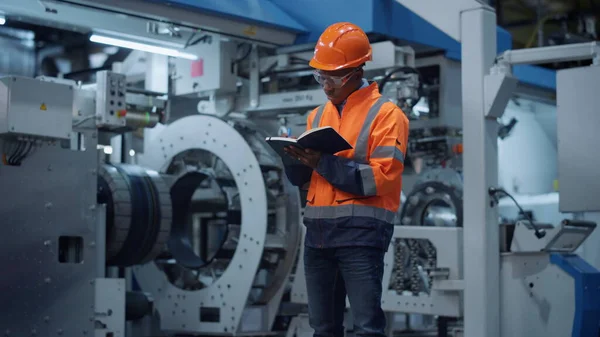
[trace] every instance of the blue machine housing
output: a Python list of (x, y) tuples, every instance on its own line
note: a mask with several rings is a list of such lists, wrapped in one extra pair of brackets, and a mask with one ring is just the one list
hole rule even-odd
[[(394, 0), (233, 0), (145, 0), (166, 3), (247, 22), (251, 24), (265, 25), (297, 33), (296, 44), (315, 43), (324, 28), (337, 21), (350, 21), (360, 26), (368, 33), (379, 34), (391, 38), (444, 50), (448, 58), (460, 60), (460, 44), (444, 33)], [(513, 73), (522, 83), (549, 90), (556, 90), (556, 78), (555, 71), (535, 66), (521, 65), (513, 67)], [(498, 54), (512, 48), (512, 37), (505, 29), (497, 28), (497, 40)]]
[(574, 254), (563, 254), (553, 253), (550, 257), (550, 262), (556, 265), (575, 280), (575, 311), (573, 319), (572, 337), (597, 337), (600, 333), (600, 303), (598, 300), (600, 297), (600, 272), (578, 256)]
[(184, 7), (191, 10), (200, 11), (209, 14), (231, 19), (244, 21), (250, 24), (254, 24), (272, 27), (298, 33), (306, 33), (307, 29), (275, 4), (268, 0), (144, 0), (148, 2), (160, 3), (175, 6)]

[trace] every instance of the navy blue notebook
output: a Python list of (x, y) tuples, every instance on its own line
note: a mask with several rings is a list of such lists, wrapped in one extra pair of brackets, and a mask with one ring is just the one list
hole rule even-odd
[(341, 151), (348, 150), (353, 148), (337, 131), (330, 126), (325, 126), (323, 127), (315, 128), (307, 131), (302, 134), (296, 139), (284, 137), (267, 137), (266, 140), (269, 145), (277, 152), (282, 159), (285, 165), (296, 165), (300, 163), (298, 160), (287, 155), (283, 147), (294, 146), (303, 149), (309, 149), (329, 154), (334, 154)]

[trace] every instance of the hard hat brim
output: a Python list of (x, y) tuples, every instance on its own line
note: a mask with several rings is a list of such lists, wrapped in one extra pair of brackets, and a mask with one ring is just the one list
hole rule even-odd
[(359, 67), (366, 62), (372, 60), (371, 50), (369, 54), (362, 58), (345, 64), (339, 65), (330, 65), (324, 64), (320, 62), (313, 57), (309, 62), (309, 66), (315, 69), (326, 71), (333, 71), (343, 69)]
[(345, 65), (335, 65), (337, 66), (323, 64), (317, 61), (316, 59), (312, 58), (309, 63), (309, 66), (315, 69), (326, 71), (333, 71), (345, 68)]

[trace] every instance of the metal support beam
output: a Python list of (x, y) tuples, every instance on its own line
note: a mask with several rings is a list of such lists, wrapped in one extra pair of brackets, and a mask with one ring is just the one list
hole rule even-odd
[(484, 78), (493, 64), (496, 54), (496, 15), (490, 7), (481, 4), (461, 12), (460, 21), (462, 64), (462, 92), (464, 159), (464, 259), (464, 303), (465, 337), (499, 337), (500, 333), (499, 255), (499, 229), (496, 209), (490, 208), (488, 188), (497, 184), (498, 174), (497, 121), (486, 117)]
[[(146, 73), (144, 85), (144, 89), (151, 91), (165, 93), (169, 93), (169, 57), (164, 55), (146, 53)], [(144, 128), (143, 132), (144, 136), (143, 145), (143, 151), (152, 150), (149, 144), (152, 137), (160, 132), (161, 128)]]
[[(130, 14), (129, 20), (133, 17), (141, 17), (158, 22), (180, 24), (182, 27), (203, 30), (207, 32), (219, 33), (241, 41), (252, 41), (260, 45), (271, 46), (275, 45), (280, 46), (293, 44), (299, 29), (287, 29), (279, 27), (274, 27), (267, 24), (256, 23), (252, 24), (234, 17), (221, 17), (193, 5), (187, 8), (185, 7), (169, 5), (155, 1), (131, 0), (127, 1), (117, 0), (70, 0), (69, 3), (80, 3), (88, 8), (106, 9), (120, 12), (126, 15)], [(294, 25), (290, 21), (288, 25)]]
[(498, 57), (498, 62), (512, 65), (525, 64), (533, 65), (557, 62), (576, 61), (594, 59), (595, 64), (600, 56), (600, 43), (596, 42), (590, 42), (588, 43), (571, 44), (548, 47), (522, 49), (518, 50), (510, 50), (506, 51)]
[(503, 114), (510, 99), (514, 96), (514, 92), (518, 84), (518, 80), (509, 74), (501, 73), (495, 73), (485, 76), (484, 80), (485, 100), (485, 115), (489, 118), (500, 118)]
[(249, 91), (250, 99), (250, 107), (255, 108), (260, 104), (259, 98), (260, 92), (260, 71), (259, 66), (260, 62), (259, 57), (257, 45), (253, 44), (251, 48), (250, 57)]
[[(164, 47), (180, 49), (185, 47), (186, 41), (199, 29), (222, 34), (240, 40), (246, 41), (250, 40), (262, 45), (288, 45), (294, 42), (297, 32), (261, 25), (257, 27), (233, 18), (222, 18), (211, 14), (163, 4), (136, 0), (127, 1), (115, 0), (75, 0), (65, 1), (1, 0), (0, 5), (0, 11), (8, 17), (27, 22), (31, 22), (47, 26), (79, 32), (87, 32), (92, 31), (112, 35), (119, 35), (125, 39), (133, 39), (141, 43), (157, 44)], [(173, 34), (157, 34), (148, 28), (149, 24), (159, 25), (169, 22), (179, 29), (177, 36)]]

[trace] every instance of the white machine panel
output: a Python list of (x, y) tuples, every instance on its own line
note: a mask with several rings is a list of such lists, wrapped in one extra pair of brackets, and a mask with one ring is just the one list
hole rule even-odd
[[(174, 59), (175, 67), (175, 73), (173, 77), (174, 83), (174, 93), (178, 96), (205, 96), (209, 95), (213, 92), (222, 93), (234, 93), (236, 90), (237, 77), (233, 66), (238, 56), (236, 55), (237, 47), (235, 43), (223, 39), (217, 35), (207, 34), (198, 36), (189, 43), (194, 44), (186, 48), (186, 52), (199, 56), (197, 60), (193, 61), (181, 58)], [(241, 47), (245, 53), (248, 47)]]
[(125, 336), (125, 308), (126, 288), (124, 279), (110, 278), (97, 278), (95, 281), (95, 310), (97, 326), (94, 337), (103, 337), (108, 336), (117, 337), (121, 337)]
[(562, 270), (555, 265), (551, 263), (547, 254), (506, 254), (501, 257), (500, 290), (501, 295), (500, 299), (501, 337), (566, 336), (572, 336), (573, 320), (575, 309), (575, 289), (574, 280)]
[(96, 97), (96, 109), (97, 125), (101, 126), (122, 127), (126, 126), (126, 76), (122, 74), (106, 71), (101, 71), (96, 74), (97, 78)]
[(559, 208), (561, 212), (587, 212), (600, 211), (600, 179), (598, 179), (598, 168), (600, 164), (600, 156), (598, 156), (598, 142), (597, 129), (600, 124), (600, 115), (597, 110), (600, 105), (600, 96), (597, 91), (600, 86), (600, 67), (596, 66), (559, 70), (557, 74), (557, 119), (559, 187), (560, 191)]
[(56, 139), (69, 139), (72, 131), (73, 93), (73, 87), (66, 85), (41, 81), (34, 79), (22, 77), (2, 77), (0, 81), (0, 136), (29, 136)]

